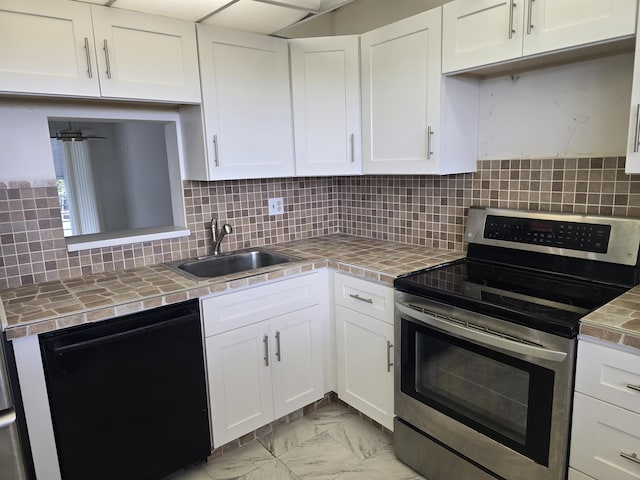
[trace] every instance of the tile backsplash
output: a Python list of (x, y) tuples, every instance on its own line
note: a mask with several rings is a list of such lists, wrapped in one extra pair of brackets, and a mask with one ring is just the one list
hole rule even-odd
[(459, 250), (464, 250), (463, 234), (467, 208), (474, 205), (536, 210), (640, 217), (640, 175), (627, 175), (624, 171), (625, 157), (604, 158), (484, 160), (478, 162), (478, 171), (474, 173), (443, 176), (370, 176), (340, 178), (336, 179), (339, 211), (339, 231), (344, 233), (406, 243)]
[[(184, 181), (184, 190), (187, 224), (192, 233), (190, 237), (67, 253), (62, 229), (55, 182), (0, 182), (0, 289), (28, 284), (159, 263), (180, 258), (207, 254), (211, 251), (210, 220), (216, 215), (222, 223), (230, 223), (235, 231), (224, 240), (223, 250), (266, 245), (338, 232), (411, 244), (460, 250), (464, 249), (463, 234), (467, 208), (472, 205), (498, 206), (512, 208), (640, 217), (640, 177), (624, 174), (624, 157), (605, 158), (494, 160), (479, 161), (477, 173), (443, 176), (372, 176), (293, 178), (206, 182)], [(269, 197), (284, 197), (285, 215), (269, 216), (267, 203)]]

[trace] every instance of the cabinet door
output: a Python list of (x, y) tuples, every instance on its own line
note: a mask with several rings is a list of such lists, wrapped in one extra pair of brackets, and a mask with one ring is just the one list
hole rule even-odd
[(172, 102), (200, 103), (199, 78), (195, 26), (190, 22), (113, 8), (91, 5), (99, 70), (101, 94), (105, 97), (142, 99)]
[(591, 43), (599, 42), (619, 37), (634, 35), (636, 30), (636, 19), (637, 1), (627, 0), (526, 0), (528, 13), (525, 25), (525, 33), (523, 47), (524, 56)]
[(359, 36), (334, 37), (298, 39), (290, 40), (292, 88), (296, 166), (296, 175), (344, 175), (361, 173), (362, 166), (360, 150), (361, 138), (360, 105)]
[(570, 468), (569, 467), (568, 476), (568, 480), (593, 480), (593, 479), (574, 469)]
[(288, 44), (286, 40), (260, 35), (199, 25), (197, 26), (200, 61), (209, 177), (215, 179), (263, 178), (294, 175), (294, 168), (292, 120), (290, 94)]
[[(626, 160), (625, 169), (626, 173), (631, 174), (635, 174), (640, 173), (640, 38), (636, 37), (636, 45), (634, 58), (633, 79), (631, 95), (631, 102)], [(639, 11), (638, 17), (640, 17)]]
[(279, 316), (270, 320), (270, 327), (272, 351), (271, 358), (274, 407), (274, 418), (279, 418), (293, 411), (322, 398), (324, 381), (323, 374), (323, 335), (321, 314), (323, 309), (317, 305)]
[(442, 68), (443, 74), (512, 59), (522, 56), (523, 23), (525, 8), (525, 1), (501, 0), (456, 0), (443, 6)]
[(601, 480), (636, 480), (640, 478), (640, 464), (637, 459), (640, 454), (640, 415), (576, 392), (574, 400), (570, 458), (570, 465), (582, 472)]
[(437, 153), (432, 149), (438, 144), (441, 87), (440, 62), (441, 9), (437, 8), (367, 33), (361, 36), (362, 54), (362, 65), (363, 171), (369, 174), (411, 174), (427, 173), (437, 165)]
[(206, 338), (206, 349), (213, 438), (213, 443), (216, 448), (260, 427), (273, 420), (273, 404), (271, 383), (268, 321), (265, 321)]
[(338, 394), (340, 398), (390, 430), (393, 430), (393, 368), (392, 364), (393, 354), (393, 325), (375, 319), (344, 307), (336, 305), (336, 338), (337, 348)]
[(68, 1), (36, 0), (0, 0), (0, 91), (10, 92), (82, 96), (99, 96), (98, 77), (94, 52), (90, 7), (83, 3)]
[(575, 390), (580, 392), (627, 409), (636, 413), (640, 413), (640, 357), (633, 353), (584, 341), (579, 341), (576, 368)]

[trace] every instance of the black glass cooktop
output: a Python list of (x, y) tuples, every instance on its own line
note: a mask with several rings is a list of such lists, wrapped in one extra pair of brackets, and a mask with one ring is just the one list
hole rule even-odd
[(627, 288), (566, 277), (561, 275), (541, 273), (532, 269), (513, 267), (468, 259), (457, 261), (405, 275), (395, 280), (394, 285), (396, 289), (451, 305), (568, 337), (576, 336), (580, 318), (623, 293)]

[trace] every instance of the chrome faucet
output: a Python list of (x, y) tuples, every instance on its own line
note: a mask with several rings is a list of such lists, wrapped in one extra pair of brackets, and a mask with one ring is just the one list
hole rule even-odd
[(221, 229), (218, 229), (218, 221), (215, 217), (211, 222), (211, 226), (212, 236), (214, 246), (213, 251), (213, 255), (219, 255), (221, 243), (226, 234), (230, 234), (233, 230), (231, 225), (227, 224), (224, 224)]

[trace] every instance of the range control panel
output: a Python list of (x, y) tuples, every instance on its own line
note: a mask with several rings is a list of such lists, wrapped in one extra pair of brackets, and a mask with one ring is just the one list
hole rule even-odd
[(489, 239), (502, 240), (520, 243), (539, 245), (583, 251), (588, 252), (607, 253), (611, 231), (611, 225), (560, 221), (556, 220), (521, 218), (487, 215), (483, 237)]

